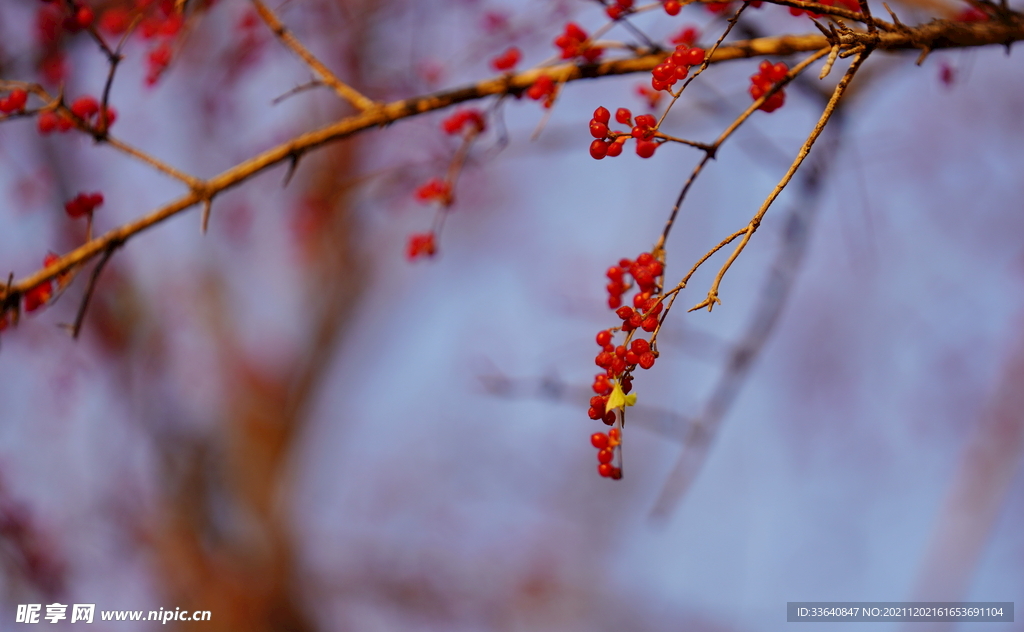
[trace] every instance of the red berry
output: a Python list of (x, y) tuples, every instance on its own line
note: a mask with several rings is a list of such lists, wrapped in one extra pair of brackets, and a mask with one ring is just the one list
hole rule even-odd
[(603, 347), (611, 342), (612, 338), (611, 332), (607, 330), (603, 330), (598, 333), (596, 337), (596, 341), (599, 346)]
[(621, 468), (613, 467), (609, 476), (611, 478), (614, 480), (621, 480), (622, 476)]
[(71, 104), (70, 109), (75, 115), (86, 121), (99, 112), (100, 104), (94, 97), (86, 95), (78, 98)]
[(623, 306), (616, 310), (616, 314), (620, 319), (626, 320), (630, 318), (634, 314), (634, 310), (627, 306)]
[(624, 345), (620, 345), (615, 348), (614, 352), (616, 356), (620, 358), (624, 358), (628, 349)]
[(592, 406), (588, 410), (588, 415), (590, 419), (597, 420), (602, 419), (604, 414), (603, 410)]
[(76, 13), (75, 18), (78, 26), (83, 29), (88, 27), (92, 24), (94, 17), (93, 11), (89, 6), (83, 5)]
[(636, 154), (642, 158), (649, 158), (653, 156), (658, 146), (658, 143), (651, 141), (641, 139), (637, 141)]
[(600, 139), (606, 138), (608, 134), (608, 126), (604, 123), (594, 120), (592, 120), (589, 127), (591, 135), (595, 138)]
[(613, 460), (614, 456), (614, 451), (608, 448), (604, 448), (599, 450), (597, 456), (599, 463), (609, 463)]
[(492, 60), (491, 67), (498, 71), (507, 71), (513, 69), (519, 62), (521, 58), (521, 52), (518, 48), (513, 46), (508, 49), (501, 55)]
[(612, 354), (605, 351), (603, 351), (597, 355), (595, 359), (595, 364), (600, 367), (606, 369), (611, 366), (614, 357)]
[(631, 350), (626, 353), (624, 358), (625, 362), (629, 365), (634, 365), (638, 363), (639, 359), (639, 355)]
[(615, 468), (608, 463), (600, 463), (598, 467), (598, 472), (600, 476), (608, 478), (612, 476)]
[(591, 435), (591, 444), (599, 450), (607, 448), (609, 444), (609, 438), (607, 434), (603, 433), (595, 433)]
[(610, 426), (614, 424), (616, 420), (616, 415), (614, 411), (609, 411), (604, 414), (603, 421), (606, 425)]
[(644, 369), (650, 369), (655, 364), (656, 358), (652, 352), (648, 351), (640, 356), (639, 362), (638, 364)]
[(407, 245), (406, 255), (409, 260), (414, 260), (420, 257), (432, 257), (436, 252), (436, 248), (435, 237), (433, 233), (423, 233), (421, 234), (415, 234), (411, 235)]
[(641, 327), (644, 331), (651, 332), (656, 331), (658, 324), (658, 319), (654, 316), (650, 316), (643, 320)]
[(632, 116), (630, 110), (623, 108), (618, 108), (615, 115), (615, 118), (618, 123), (625, 125), (631, 125)]
[(618, 446), (621, 442), (621, 430), (617, 428), (613, 428), (608, 431), (609, 441), (611, 446)]
[(612, 157), (616, 157), (620, 155), (622, 151), (622, 148), (626, 141), (627, 137), (623, 136), (620, 136), (613, 141), (608, 148), (607, 152), (607, 156)]
[(650, 346), (649, 342), (645, 339), (641, 338), (637, 338), (632, 341), (630, 348), (635, 354), (641, 355), (650, 351)]
[(620, 297), (616, 295), (617, 296), (610, 296), (608, 300), (608, 306), (612, 309), (616, 309), (621, 306), (621, 302), (622, 302)]
[(668, 0), (664, 3), (663, 7), (667, 14), (671, 16), (674, 16), (679, 14), (681, 10), (681, 4), (676, 0)]
[(55, 131), (58, 125), (58, 117), (52, 110), (47, 110), (40, 113), (37, 123), (39, 132), (45, 135)]
[(19, 111), (23, 110), (27, 102), (28, 93), (22, 89), (13, 89), (8, 98), (8, 103), (11, 110), (9, 111)]
[[(597, 137), (591, 144), (589, 150), (591, 157), (597, 160), (600, 160), (607, 156), (611, 143), (608, 142)], [(593, 123), (591, 127), (593, 131)]]
[(593, 120), (606, 125), (610, 122), (610, 114), (609, 110), (602, 106), (597, 108), (594, 112), (593, 116)]

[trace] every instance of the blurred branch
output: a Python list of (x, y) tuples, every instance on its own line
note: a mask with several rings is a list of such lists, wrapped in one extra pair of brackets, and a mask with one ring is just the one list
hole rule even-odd
[[(402, 119), (441, 109), (457, 103), (506, 94), (519, 95), (543, 74), (561, 83), (578, 80), (648, 71), (665, 59), (665, 53), (658, 52), (595, 64), (563, 64), (489, 79), (470, 86), (393, 102), (343, 119), (320, 129), (300, 135), (289, 141), (255, 156), (206, 181), (188, 180), (192, 191), (147, 215), (96, 238), (61, 257), (52, 265), (19, 280), (11, 286), (0, 291), (3, 310), (15, 309), (21, 295), (28, 290), (99, 255), (114, 244), (126, 241), (135, 235), (223, 192), (278, 164), (295, 160), (313, 149), (375, 127), (381, 127)], [(936, 21), (916, 27), (905, 27), (893, 32), (871, 33), (863, 31), (844, 30), (839, 33), (837, 43), (847, 50), (862, 46), (884, 50), (929, 49), (1003, 45), (1024, 39), (1024, 21), (991, 21), (969, 23)], [(710, 59), (712, 63), (769, 55), (774, 56), (818, 50), (834, 45), (823, 34), (795, 36), (767, 37), (721, 46)]]
[[(979, 564), (1024, 455), (1024, 391), (1020, 388), (1024, 381), (1024, 337), (1018, 334), (1016, 342), (1003, 370), (997, 387), (967, 442), (959, 465), (948, 488), (946, 499), (933, 522), (933, 532), (924, 553), (915, 587), (910, 599), (922, 601), (956, 601), (966, 599), (970, 592), (971, 580)], [(926, 625), (928, 632), (953, 629), (954, 623)]]
[(293, 36), (284, 26), (273, 12), (260, 0), (251, 0), (259, 16), (282, 42), (286, 46), (298, 55), (320, 78), (322, 82), (334, 89), (337, 94), (358, 109), (365, 112), (380, 106), (343, 82)]

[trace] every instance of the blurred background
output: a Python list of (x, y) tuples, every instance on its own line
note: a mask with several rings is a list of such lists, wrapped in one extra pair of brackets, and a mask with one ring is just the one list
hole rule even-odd
[[(667, 322), (657, 365), (634, 381), (639, 400), (626, 423), (623, 481), (600, 479), (588, 435), (604, 427), (586, 417), (597, 331), (618, 323), (605, 304), (605, 268), (651, 248), (699, 152), (667, 145), (653, 158), (590, 159), (587, 121), (597, 105), (645, 110), (640, 75), (567, 85), (549, 117), (536, 101), (510, 99), (496, 109), (468, 157), (433, 260), (406, 261), (405, 240), (430, 228), (435, 210), (414, 201), (415, 187), (443, 174), (458, 144), (439, 130), (446, 110), (374, 130), (308, 155), (286, 187), (283, 165), (217, 198), (205, 237), (197, 208), (132, 239), (106, 266), (77, 342), (59, 325), (73, 321), (86, 285), (84, 275), (56, 302), (0, 336), (0, 629), (14, 629), (17, 603), (95, 603), (98, 610), (210, 609), (204, 630), (611, 630), (774, 631), (786, 628), (787, 601), (1024, 601), (1024, 482), (1019, 461), (1024, 444), (1024, 262), (1022, 198), (1024, 79), (1017, 51), (935, 52), (917, 68), (914, 53), (873, 55), (805, 166), (726, 277), (715, 312), (684, 312), (704, 298), (723, 255), (696, 275)], [(112, 88), (116, 136), (195, 176), (210, 177), (275, 144), (351, 112), (326, 89), (273, 100), (311, 79), (309, 71), (256, 20), (245, 0), (198, 6), (173, 44), (174, 60), (155, 85), (147, 86), (147, 56), (158, 41), (132, 37)], [(599, 5), (582, 1), (292, 0), (270, 6), (329, 67), (373, 99), (395, 100), (489, 77), (487, 61), (513, 43), (524, 50), (524, 68), (549, 60), (565, 20), (592, 30), (607, 21)], [(100, 234), (184, 194), (182, 185), (80, 134), (40, 136), (32, 119), (0, 124), (0, 267), (20, 278), (36, 270), (47, 251), (67, 252), (84, 241), (84, 226), (67, 218), (62, 205), (80, 191), (102, 191), (106, 200), (94, 217)], [(782, 175), (816, 120), (844, 62), (825, 83), (813, 78), (790, 88), (786, 108), (753, 116), (697, 180), (667, 244), (669, 280), (680, 278), (703, 253), (746, 223)], [(32, 80), (57, 48), (66, 55), (65, 94), (99, 94), (108, 73), (107, 60), (84, 34), (41, 41), (38, 0), (5, 0), (0, 7), (0, 77)], [(748, 105), (753, 60), (716, 65), (691, 86), (664, 125), (676, 136), (711, 141)], [(660, 42), (692, 23), (709, 45), (723, 28), (722, 19), (695, 5), (673, 19), (656, 10), (634, 23)], [(740, 22), (740, 34), (813, 32), (808, 18), (768, 4)], [(907, 24), (955, 14), (962, 6), (891, 5)], [(902, 630), (897, 624), (803, 624), (808, 629)], [(1015, 622), (911, 629), (1022, 630)], [(156, 623), (95, 622), (94, 629), (153, 629)], [(122, 3), (95, 2), (97, 14)]]

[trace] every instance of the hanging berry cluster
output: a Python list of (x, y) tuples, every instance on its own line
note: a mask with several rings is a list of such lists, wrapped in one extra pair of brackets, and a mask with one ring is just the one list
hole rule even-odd
[(96, 208), (103, 204), (104, 198), (100, 192), (90, 193), (80, 193), (74, 198), (65, 204), (65, 210), (68, 216), (72, 218), (77, 218), (91, 215)]
[(687, 77), (690, 67), (702, 64), (705, 58), (705, 51), (701, 48), (695, 47), (691, 48), (684, 44), (676, 45), (675, 51), (660, 64), (652, 69), (652, 78), (651, 85), (654, 90), (670, 92), (676, 82)]
[(607, 156), (615, 157), (621, 154), (623, 146), (630, 138), (636, 139), (636, 154), (644, 159), (653, 156), (660, 142), (654, 138), (657, 131), (657, 120), (651, 115), (638, 115), (634, 123), (631, 112), (625, 108), (619, 108), (616, 112), (616, 121), (621, 124), (633, 127), (629, 133), (609, 130), (610, 113), (605, 107), (599, 107), (595, 111), (589, 125), (590, 133), (595, 139), (590, 146), (590, 155), (595, 159), (600, 160)]
[(443, 217), (454, 202), (454, 181), (462, 167), (462, 163), (471, 144), (487, 128), (485, 115), (479, 109), (461, 109), (442, 120), (441, 128), (445, 135), (462, 137), (462, 145), (453, 158), (445, 178), (432, 178), (417, 188), (413, 194), (420, 203), (438, 205), (438, 212), (435, 216), (434, 227), (431, 231), (410, 235), (406, 247), (406, 257), (410, 260), (436, 255), (437, 249), (437, 234), (443, 222)]
[[(785, 78), (789, 70), (787, 65), (782, 62), (774, 64), (767, 60), (763, 60), (758, 67), (758, 73), (751, 76), (751, 85), (748, 92), (755, 101), (763, 96), (777, 83)], [(779, 89), (760, 106), (760, 110), (770, 113), (783, 106), (785, 102), (785, 93), (784, 89)]]
[(598, 473), (603, 477), (611, 478), (616, 480), (622, 478), (622, 469), (611, 464), (615, 456), (615, 448), (621, 444), (621, 431), (617, 428), (611, 428), (607, 434), (603, 433), (595, 433), (591, 435), (591, 444), (598, 450), (597, 457), (599, 463), (598, 468)]
[[(638, 328), (651, 333), (657, 329), (663, 306), (661, 299), (659, 281), (664, 271), (664, 264), (650, 252), (643, 252), (634, 261), (623, 259), (607, 270), (608, 305), (622, 321), (621, 326), (597, 332), (596, 341), (600, 349), (595, 358), (595, 364), (605, 371), (596, 375), (592, 388), (595, 394), (590, 401), (588, 416), (613, 427), (619, 421), (619, 427), (611, 430), (606, 438), (614, 438), (613, 442), (598, 446), (603, 440), (596, 435), (592, 435), (592, 442), (599, 450), (599, 463), (609, 468), (599, 468), (600, 475), (621, 478), (621, 469), (615, 477), (611, 464), (613, 452), (621, 443), (621, 427), (624, 423), (625, 407), (635, 404), (636, 396), (632, 393), (632, 373), (636, 368), (649, 369), (655, 364), (657, 353), (650, 340), (634, 335)], [(622, 296), (634, 287), (638, 290), (632, 299), (633, 307), (622, 305)], [(624, 333), (624, 339), (617, 346), (614, 341), (616, 332)], [(626, 280), (627, 275), (632, 278), (632, 283)]]
[(597, 61), (603, 53), (603, 49), (590, 43), (588, 34), (577, 24), (571, 22), (566, 24), (564, 32), (554, 40), (555, 45), (561, 50), (561, 58), (566, 59), (580, 58), (591, 63)]
[(502, 72), (507, 72), (512, 71), (521, 59), (521, 50), (514, 46), (509, 48), (503, 53), (496, 57), (491, 62), (491, 66), (495, 71)]
[(541, 74), (525, 92), (528, 98), (537, 101), (543, 100), (542, 106), (547, 109), (551, 108), (554, 102), (557, 93), (556, 84), (550, 76)]

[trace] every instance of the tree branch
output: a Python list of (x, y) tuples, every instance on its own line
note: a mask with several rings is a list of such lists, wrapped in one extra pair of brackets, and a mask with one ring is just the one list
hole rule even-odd
[[(278, 164), (294, 159), (311, 150), (366, 130), (461, 103), (496, 95), (519, 95), (542, 75), (548, 75), (558, 83), (649, 71), (664, 60), (667, 54), (660, 52), (595, 64), (564, 64), (496, 77), (468, 86), (380, 105), (304, 134), (255, 156), (206, 181), (191, 180), (192, 189), (189, 193), (146, 215), (95, 238), (63, 256), (50, 266), (21, 279), (7, 288), (0, 288), (0, 299), (8, 309), (27, 290), (96, 257), (114, 244), (125, 242), (135, 235), (228, 189), (238, 185)], [(992, 21), (968, 23), (937, 21), (895, 32), (872, 33), (851, 30), (839, 34), (840, 46), (850, 48), (860, 45), (884, 50), (933, 49), (1005, 45), (1024, 39), (1024, 22), (1017, 20), (1002, 22)], [(819, 50), (832, 45), (822, 34), (810, 34), (798, 36), (766, 37), (720, 46), (708, 63), (765, 56), (779, 56)]]

